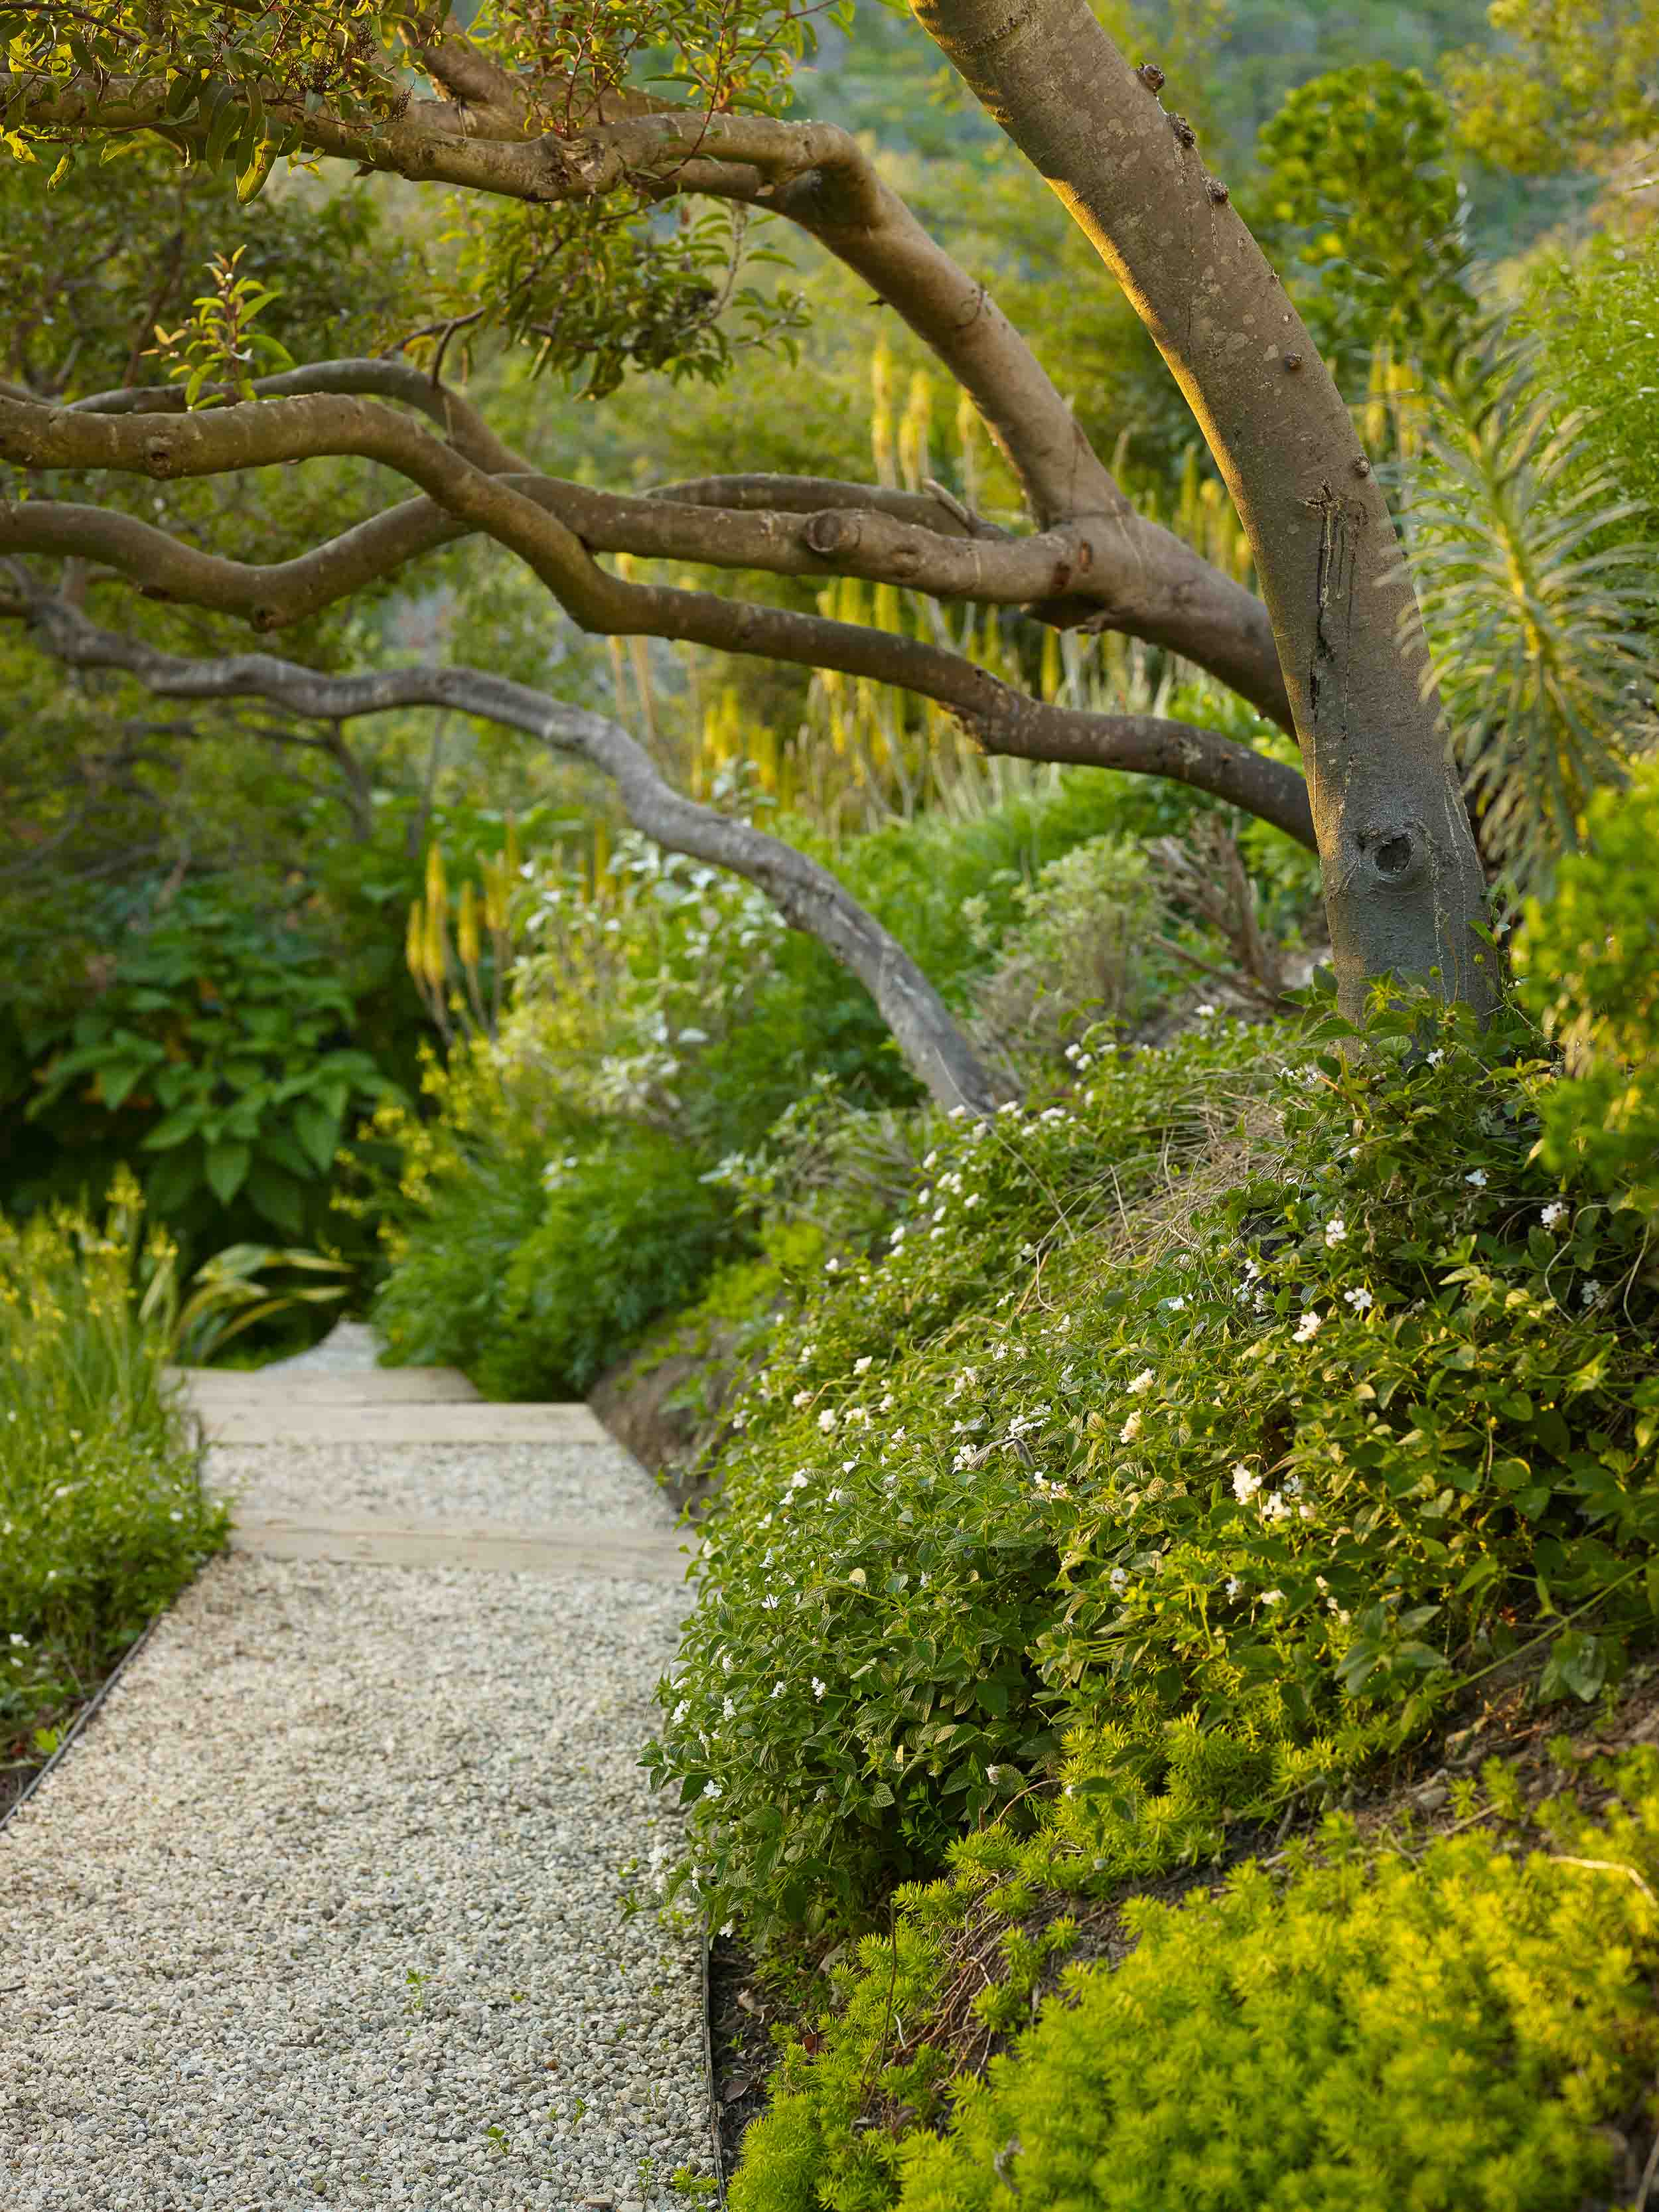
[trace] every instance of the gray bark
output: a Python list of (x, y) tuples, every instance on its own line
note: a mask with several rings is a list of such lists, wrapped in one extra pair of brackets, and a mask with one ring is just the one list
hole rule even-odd
[(1273, 631), (1306, 770), (1342, 1002), (1352, 1014), (1362, 1010), (1370, 978), (1437, 976), (1443, 994), (1486, 1005), (1495, 989), (1489, 955), (1473, 932), (1484, 910), (1484, 880), (1433, 698), (1423, 690), (1424, 648), (1410, 584), (1400, 568), (1391, 519), (1341, 398), (1272, 270), (1203, 160), (1189, 128), (1159, 100), (1159, 73), (1132, 70), (1082, 0), (1041, 0), (1011, 12), (997, 0), (912, 0), (919, 21), (1079, 222), (1151, 331), (1195, 415), (1248, 531)]

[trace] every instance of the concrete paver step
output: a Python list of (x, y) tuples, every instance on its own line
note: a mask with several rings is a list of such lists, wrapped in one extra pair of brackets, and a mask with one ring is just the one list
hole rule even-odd
[(326, 1407), (411, 1402), (478, 1402), (480, 1395), (465, 1375), (458, 1369), (371, 1369), (357, 1373), (337, 1375), (308, 1374), (301, 1378), (280, 1367), (247, 1370), (175, 1368), (167, 1370), (168, 1379), (185, 1383), (195, 1402), (203, 1406), (290, 1404), (302, 1398), (307, 1405)]
[(382, 1444), (610, 1443), (608, 1433), (586, 1406), (412, 1401), (313, 1403), (310, 1387), (285, 1401), (243, 1398), (234, 1402), (198, 1399), (196, 1407), (210, 1443), (240, 1447), (324, 1442)]
[(689, 1560), (681, 1536), (674, 1530), (619, 1529), (598, 1522), (573, 1522), (537, 1529), (505, 1531), (447, 1523), (318, 1516), (301, 1521), (252, 1519), (235, 1522), (231, 1537), (232, 1550), (284, 1559), (322, 1559), (373, 1565), (440, 1567), (522, 1573), (682, 1579)]

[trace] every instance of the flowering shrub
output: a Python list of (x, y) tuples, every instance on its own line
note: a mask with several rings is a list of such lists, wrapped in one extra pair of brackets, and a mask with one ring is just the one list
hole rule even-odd
[(1081, 1277), (1096, 1273), (1104, 1227), (1182, 1161), (1195, 1159), (1272, 1079), (1257, 1033), (1229, 1025), (1166, 1054), (1140, 1053), (1069, 1103), (1004, 1113), (991, 1123), (947, 1120), (918, 1171), (927, 1177), (872, 1258), (850, 1246), (820, 1260), (815, 1279), (801, 1280), (775, 1356), (734, 1411), (742, 1442), (726, 1452), (724, 1495), (709, 1523), (702, 1561), (702, 1599), (663, 1698), (669, 1721), (650, 1763), (696, 1800), (700, 1885), (717, 1918), (736, 1908), (756, 1927), (859, 1912), (886, 1883), (938, 1864), (949, 1839), (1052, 1762), (1057, 1747), (1034, 1664), (1035, 1640), (1054, 1620), (1054, 1584), (1077, 1515), (1054, 1450), (1060, 1424), (1088, 1391), (1095, 1360)]
[[(1226, 1825), (1328, 1795), (1376, 1751), (1411, 1740), (1462, 1683), (1529, 1650), (1544, 1660), (1543, 1694), (1593, 1698), (1655, 1608), (1659, 1364), (1639, 1218), (1554, 1176), (1534, 1154), (1540, 1109), (1557, 1079), (1527, 1026), (1414, 1005), (1377, 1014), (1366, 1055), (1344, 1055), (1340, 1023), (1298, 1046), (1231, 1025), (1101, 1068), (1070, 1102), (953, 1129), (880, 1255), (831, 1255), (736, 1418), (743, 1429), (701, 1563), (702, 1591), (651, 1761), (694, 1805), (695, 1883), (709, 1910), (765, 1936), (791, 1923), (859, 1923), (889, 1885), (942, 1863), (954, 1840), (1001, 1816), (958, 1855), (1010, 1853), (1036, 1818), (1042, 1879), (1085, 1889), (1220, 1849)], [(1173, 1158), (1216, 1152), (1219, 1115), (1274, 1092), (1278, 1133), (1215, 1163), (1233, 1187), (1206, 1209), (1143, 1203)]]
[[(1528, 1854), (1491, 1827), (1429, 1845), (1369, 1848), (1347, 1820), (1328, 1820), (1314, 1860), (1304, 1847), (1279, 1875), (1247, 1864), (1215, 1896), (1200, 1888), (1179, 1906), (1139, 1899), (1123, 1907), (1121, 1932), (1135, 1947), (1118, 1965), (1079, 1964), (981, 2081), (958, 2081), (945, 2107), (937, 2051), (883, 2065), (937, 1997), (947, 1954), (950, 1895), (915, 1902), (892, 1939), (868, 1938), (848, 2006), (816, 2061), (798, 2046), (786, 2061), (782, 2092), (750, 2131), (730, 2197), (734, 2212), (811, 2212), (818, 2205), (912, 2212), (1053, 2212), (1085, 2204), (1109, 2212), (1233, 2212), (1240, 2206), (1291, 2204), (1316, 2212), (1456, 2212), (1475, 2206), (1547, 2212), (1636, 2196), (1659, 2035), (1650, 1990), (1659, 1957), (1659, 1759), (1650, 1750), (1602, 1771), (1620, 1796), (1596, 1821), (1563, 1798), (1534, 1815), (1545, 1849)], [(871, 2092), (927, 2115), (897, 2142), (885, 2130), (846, 2131)], [(1059, 1922), (1039, 1943), (1009, 1931), (1016, 2008), (1030, 2020), (1033, 1954), (1077, 1933)], [(1014, 2028), (1002, 1984), (975, 2001), (987, 2027)]]

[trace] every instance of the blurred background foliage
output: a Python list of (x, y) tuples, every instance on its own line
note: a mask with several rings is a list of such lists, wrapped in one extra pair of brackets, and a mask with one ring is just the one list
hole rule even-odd
[[(902, 1106), (911, 1088), (868, 1001), (812, 944), (780, 931), (751, 894), (629, 843), (606, 787), (550, 754), (459, 715), (414, 711), (319, 728), (261, 709), (162, 709), (119, 678), (65, 674), (0, 624), (0, 1210), (101, 1197), (127, 1161), (192, 1266), (252, 1240), (340, 1254), (405, 1357), (459, 1357), (509, 1392), (577, 1387), (743, 1241), (714, 1171), (824, 1076), (868, 1108)], [(1570, 0), (1541, 18), (1478, 0), (1328, 9), (1276, 0), (1109, 0), (1104, 13), (1136, 56), (1153, 55), (1310, 322), (1397, 496), (1493, 872), (1534, 897), (1648, 739), (1658, 287), (1642, 11)], [(699, 798), (746, 811), (828, 860), (915, 953), (989, 1048), (1028, 1066), (1074, 1042), (1081, 1001), (1155, 1037), (1203, 998), (1259, 1008), (1319, 954), (1316, 877), (1286, 840), (1164, 784), (984, 760), (935, 708), (873, 685), (648, 642), (584, 639), (504, 552), (464, 540), (404, 576), (284, 634), (284, 652), (328, 669), (464, 659), (617, 714)], [(650, 348), (550, 349), (529, 330), (551, 245), (522, 210), (451, 211), (395, 181), (280, 175), (246, 208), (222, 179), (138, 146), (113, 164), (0, 168), (0, 374), (41, 395), (69, 398), (167, 374), (154, 331), (178, 324), (216, 251), (274, 295), (260, 325), (298, 361), (405, 345), (472, 286), (522, 284), (523, 348), (455, 331), (444, 362), (536, 465), (589, 483), (640, 487), (724, 471), (811, 471), (919, 488), (930, 477), (994, 521), (1019, 523), (1017, 490), (970, 408), (847, 272), (780, 222), (750, 222), (726, 315), (675, 340), (684, 374), (668, 397)], [(868, 4), (795, 71), (793, 104), (867, 135), (896, 185), (958, 256), (988, 277), (1137, 501), (1243, 582), (1251, 579), (1243, 534), (1178, 392), (1083, 238), (898, 15)], [(1045, 697), (1183, 714), (1271, 750), (1285, 740), (1168, 653), (878, 588), (702, 572), (686, 579), (944, 640)], [(385, 503), (391, 480), (343, 462), (208, 483), (97, 487), (193, 543), (279, 560)], [(87, 577), (85, 604), (174, 651), (240, 647), (245, 629)], [(686, 330), (726, 242), (679, 234)], [(1588, 128), (1584, 69), (1617, 93), (1615, 131)], [(648, 1249), (641, 1222), (682, 1224), (680, 1261)], [(629, 282), (626, 240), (594, 237), (585, 250)], [(617, 1255), (600, 1298), (582, 1253)]]

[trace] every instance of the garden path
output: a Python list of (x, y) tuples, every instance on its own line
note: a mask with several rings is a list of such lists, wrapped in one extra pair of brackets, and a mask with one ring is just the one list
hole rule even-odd
[(453, 1373), (375, 1370), (367, 1331), (339, 1330), (319, 1352), (254, 1376), (191, 1378), (210, 1443), (205, 1480), (236, 1507), (232, 1549), (210, 1565), (125, 1669), (94, 1722), (0, 1835), (0, 2201), (9, 2212), (292, 2212), (301, 2203), (443, 2212), (673, 2205), (668, 2178), (684, 2162), (706, 2172), (709, 2150), (697, 1950), (623, 1904), (634, 1874), (672, 1842), (672, 1813), (652, 1800), (635, 1762), (686, 1601), (679, 1535), (655, 1486), (582, 1407), (491, 1407)]

